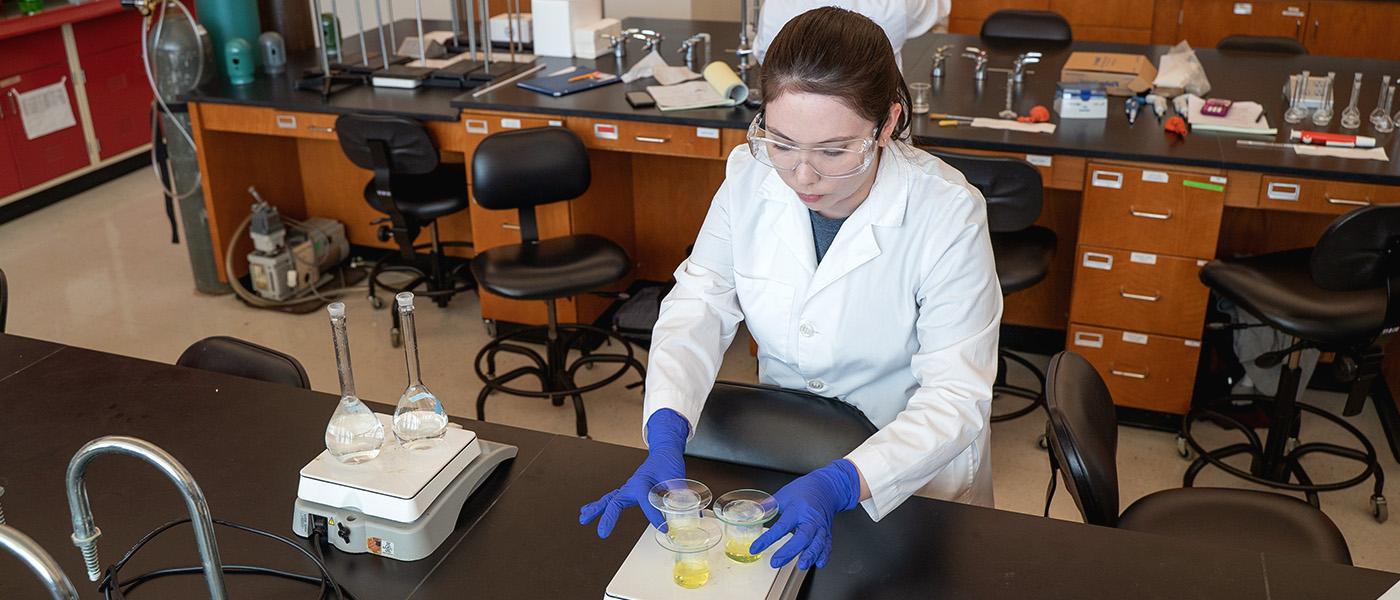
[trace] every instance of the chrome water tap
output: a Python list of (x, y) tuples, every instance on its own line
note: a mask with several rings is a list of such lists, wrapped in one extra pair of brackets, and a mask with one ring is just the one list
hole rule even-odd
[(947, 51), (953, 48), (949, 45), (944, 45), (935, 49), (933, 56), (933, 61), (930, 73), (932, 78), (939, 78), (943, 76), (946, 64)]
[(1025, 69), (1025, 65), (1039, 63), (1042, 57), (1041, 52), (1027, 52), (1018, 56), (1013, 63), (1013, 77), (1015, 82), (1022, 82)]
[(73, 526), (72, 540), (82, 553), (90, 581), (97, 581), (101, 574), (101, 566), (97, 554), (96, 541), (102, 532), (95, 525), (86, 488), (85, 475), (91, 461), (98, 456), (109, 454), (121, 454), (139, 458), (155, 467), (173, 482), (182, 495), (189, 514), (211, 599), (226, 600), (227, 594), (219, 552), (214, 533), (214, 524), (204, 494), (186, 468), (168, 453), (151, 443), (137, 438), (124, 436), (105, 436), (85, 444), (71, 459), (67, 470), (66, 487)]
[(988, 57), (986, 51), (977, 47), (967, 46), (962, 55), (963, 57), (973, 59), (975, 62), (974, 79), (980, 81), (985, 79), (987, 67)]

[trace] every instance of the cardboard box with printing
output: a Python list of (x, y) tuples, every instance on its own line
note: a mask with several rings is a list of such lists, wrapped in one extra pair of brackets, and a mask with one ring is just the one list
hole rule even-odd
[(1126, 96), (1137, 94), (1148, 91), (1158, 72), (1149, 59), (1141, 55), (1092, 52), (1073, 52), (1063, 67), (1060, 78), (1061, 82), (1103, 83), (1109, 95)]

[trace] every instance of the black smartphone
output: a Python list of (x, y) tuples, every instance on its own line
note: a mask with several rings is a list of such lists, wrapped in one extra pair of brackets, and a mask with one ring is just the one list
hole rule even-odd
[(625, 94), (626, 101), (634, 108), (647, 108), (655, 106), (655, 101), (647, 91), (630, 91)]

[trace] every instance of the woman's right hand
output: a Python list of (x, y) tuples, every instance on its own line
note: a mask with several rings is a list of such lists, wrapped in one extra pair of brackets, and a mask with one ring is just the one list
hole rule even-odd
[(623, 510), (634, 505), (639, 506), (654, 527), (661, 529), (665, 522), (664, 516), (648, 502), (648, 494), (654, 485), (663, 481), (686, 477), (683, 454), (690, 427), (685, 418), (672, 409), (660, 409), (649, 418), (646, 428), (648, 456), (631, 477), (620, 487), (604, 495), (598, 500), (580, 507), (579, 521), (582, 526), (598, 518), (597, 532), (600, 538), (607, 538), (613, 530)]

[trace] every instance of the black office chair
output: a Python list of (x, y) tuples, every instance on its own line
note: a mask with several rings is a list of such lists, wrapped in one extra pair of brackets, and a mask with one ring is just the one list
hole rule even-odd
[(1068, 21), (1061, 14), (1051, 11), (1023, 10), (1005, 9), (994, 12), (985, 19), (979, 34), (981, 38), (988, 41), (1018, 42), (1035, 41), (1067, 44), (1073, 40), (1072, 30)]
[(1047, 517), (1059, 471), (1065, 475), (1065, 483), (1086, 523), (1184, 538), (1253, 551), (1292, 555), (1351, 565), (1349, 549), (1340, 530), (1321, 510), (1296, 498), (1270, 492), (1222, 488), (1178, 488), (1159, 491), (1140, 498), (1120, 514), (1116, 464), (1117, 425), (1112, 397), (1101, 377), (1085, 358), (1068, 350), (1054, 355), (1048, 367), (1047, 409), (1050, 417), (1047, 426), (1050, 449), (1051, 480), (1046, 500)]
[(1241, 51), (1293, 55), (1307, 55), (1308, 51), (1304, 45), (1295, 39), (1286, 37), (1270, 36), (1232, 35), (1221, 39), (1217, 45), (1217, 50), (1230, 51)]
[(300, 363), (290, 355), (236, 338), (224, 336), (216, 336), (203, 339), (189, 346), (176, 361), (176, 365), (307, 389), (311, 389), (308, 376)]
[[(1015, 158), (964, 155), (945, 152), (931, 153), (960, 171), (974, 187), (981, 191), (986, 200), (987, 214), (997, 273), (1003, 296), (1026, 289), (1040, 282), (1047, 276), (1056, 246), (1057, 237), (1052, 230), (1034, 225), (1042, 209), (1043, 183), (1039, 171), (1027, 162)], [(1018, 418), (1034, 411), (1043, 404), (1045, 378), (1040, 369), (1022, 357), (1003, 349), (998, 352), (999, 367), (994, 390), (998, 395), (1015, 396), (1030, 400), (1029, 404), (1016, 410), (992, 415), (990, 420), (997, 422)], [(1035, 389), (1007, 384), (1007, 361), (1016, 363), (1031, 373), (1040, 384)]]
[[(1304, 493), (1316, 507), (1319, 492), (1349, 488), (1375, 477), (1371, 508), (1376, 521), (1385, 522), (1388, 513), (1383, 493), (1384, 475), (1373, 446), (1362, 432), (1337, 415), (1296, 400), (1301, 378), (1301, 351), (1313, 348), (1338, 354), (1339, 375), (1352, 383), (1343, 415), (1358, 415), (1370, 394), (1384, 423), (1384, 403), (1393, 403), (1380, 372), (1383, 350), (1393, 328), (1400, 324), (1400, 292), (1391, 292), (1400, 282), (1400, 206), (1373, 206), (1356, 209), (1334, 220), (1314, 247), (1241, 258), (1212, 260), (1200, 272), (1200, 280), (1215, 293), (1256, 316), (1261, 324), (1231, 327), (1267, 326), (1293, 337), (1294, 343), (1283, 350), (1265, 353), (1255, 360), (1260, 367), (1283, 366), (1275, 397), (1252, 396), (1246, 397), (1271, 415), (1265, 441), (1246, 424), (1209, 406), (1196, 406), (1185, 416), (1180, 437), (1199, 455), (1186, 472), (1183, 483), (1189, 487), (1203, 468), (1209, 464), (1253, 483)], [(1299, 460), (1315, 453), (1361, 462), (1364, 468), (1355, 477), (1333, 482), (1313, 482)], [(1303, 411), (1334, 424), (1357, 439), (1363, 450), (1318, 442), (1297, 444)], [(1190, 429), (1197, 419), (1206, 419), (1243, 434), (1246, 441), (1207, 451), (1197, 442)], [(1248, 471), (1226, 463), (1223, 458), (1247, 453), (1252, 460)], [(1400, 454), (1393, 436), (1390, 445)]]
[[(612, 332), (582, 324), (558, 324), (556, 313), (556, 299), (599, 290), (623, 279), (631, 269), (631, 261), (624, 249), (604, 237), (579, 234), (540, 240), (536, 222), (536, 206), (574, 199), (586, 192), (591, 182), (589, 158), (578, 136), (563, 128), (540, 128), (498, 133), (483, 139), (472, 157), (473, 192), (478, 205), (490, 210), (518, 210), (521, 244), (496, 247), (479, 253), (472, 262), (472, 271), (480, 287), (502, 297), (520, 300), (541, 300), (547, 303), (547, 325), (523, 329), (497, 337), (480, 350), (475, 360), (475, 370), (484, 385), (477, 399), (477, 419), (485, 421), (485, 400), (493, 391), (533, 398), (548, 398), (558, 407), (566, 396), (572, 398), (576, 414), (577, 435), (587, 438), (587, 424), (582, 394), (612, 383), (632, 368), (645, 380), (645, 369), (635, 357), (631, 343)], [(578, 386), (574, 377), (581, 369), (600, 363), (618, 364), (617, 371), (591, 384)], [(532, 364), (496, 375), (496, 358), (501, 352), (526, 357)], [(621, 344), (626, 354), (588, 352), (582, 343), (589, 339), (603, 339)], [(542, 383), (539, 391), (508, 387), (509, 383), (529, 374)], [(515, 342), (538, 337), (542, 332), (546, 339), (544, 355)], [(581, 358), (568, 362), (568, 352), (575, 348), (583, 350)]]
[(0, 270), (0, 333), (4, 333), (6, 323), (8, 304), (8, 284), (3, 270)]
[[(440, 163), (438, 151), (424, 126), (415, 120), (391, 116), (348, 114), (338, 118), (335, 127), (342, 150), (355, 165), (373, 171), (373, 177), (365, 186), (363, 194), (370, 207), (388, 216), (377, 220), (379, 241), (395, 241), (400, 252), (387, 255), (374, 263), (368, 279), (368, 297), (375, 310), (385, 305), (376, 293), (376, 287), (396, 293), (409, 290), (445, 308), (453, 295), (476, 287), (463, 264), (449, 271), (444, 263), (443, 247), (471, 247), (470, 242), (444, 242), (440, 240), (436, 219), (468, 209), (469, 201), (464, 164)], [(407, 283), (392, 285), (378, 281), (381, 273), (406, 273), (412, 276)], [(397, 310), (392, 315), (391, 344), (396, 347), (402, 343)], [(414, 245), (423, 227), (430, 230), (431, 243)], [(425, 262), (417, 256), (416, 250), (430, 250), (430, 255)]]
[(719, 381), (714, 384), (691, 440), (686, 444), (685, 455), (774, 470), (799, 475), (810, 472), (846, 455), (878, 430), (861, 411), (841, 400), (774, 386), (736, 383)]

